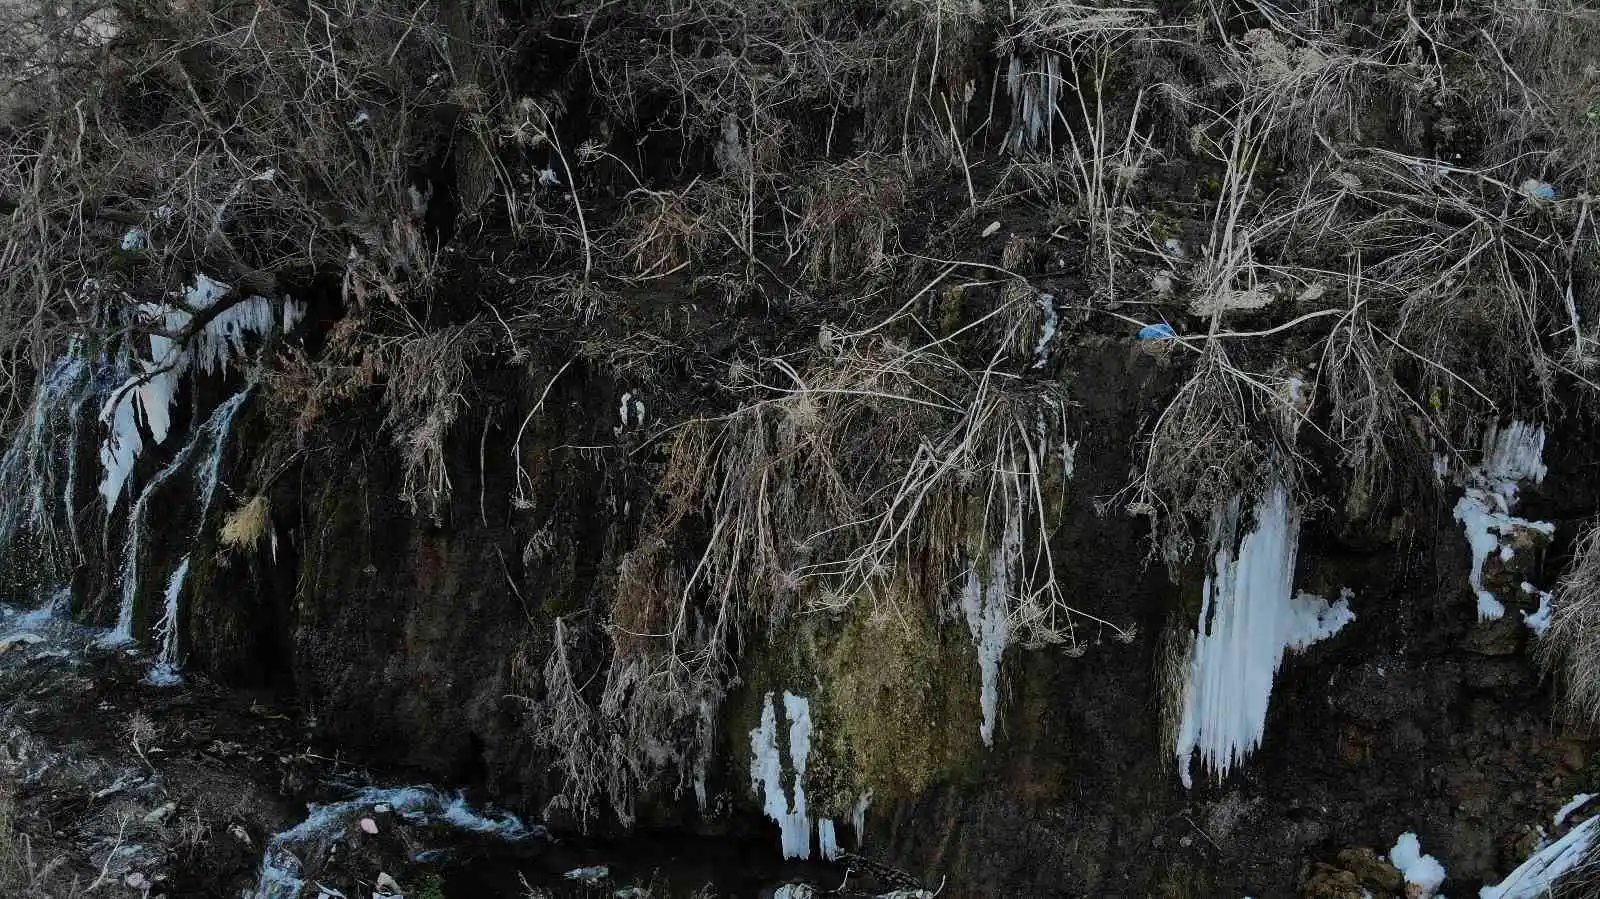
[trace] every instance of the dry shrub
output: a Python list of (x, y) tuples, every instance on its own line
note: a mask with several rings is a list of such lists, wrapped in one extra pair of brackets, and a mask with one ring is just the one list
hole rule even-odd
[(451, 487), (448, 473), (447, 444), (451, 430), (466, 405), (473, 362), (492, 340), (492, 331), (479, 319), (463, 325), (427, 332), (399, 340), (392, 345), (384, 381), (385, 426), (400, 454), (403, 470), (401, 498), (415, 515), (424, 513), (438, 523), (448, 503)]
[(1208, 521), (1215, 510), (1239, 496), (1269, 473), (1293, 480), (1298, 463), (1292, 440), (1284, 438), (1286, 391), (1268, 386), (1260, 377), (1233, 366), (1220, 340), (1211, 340), (1201, 349), (1192, 374), (1158, 415), (1145, 444), (1143, 463), (1130, 489), (1132, 497), (1128, 510), (1151, 519), (1154, 547), (1172, 570), (1181, 567), (1194, 551), (1191, 523)]
[(1478, 62), (1486, 73), (1482, 110), (1486, 131), (1496, 141), (1495, 156), (1511, 159), (1527, 151), (1543, 157), (1539, 175), (1562, 184), (1592, 185), (1600, 170), (1600, 69), (1600, 10), (1582, 0), (1497, 0), (1478, 46)]
[(219, 533), (219, 542), (224, 549), (242, 551), (254, 549), (267, 534), (271, 526), (271, 503), (269, 498), (263, 495), (256, 495), (227, 515)]
[(1558, 675), (1562, 685), (1562, 706), (1570, 719), (1585, 726), (1600, 724), (1600, 527), (1591, 527), (1577, 540), (1572, 561), (1558, 583), (1553, 595), (1554, 606), (1549, 628), (1538, 643), (1537, 652), (1544, 666)]
[(1354, 307), (1331, 328), (1323, 349), (1320, 381), (1330, 404), (1328, 432), (1341, 450), (1343, 464), (1352, 478), (1346, 497), (1346, 511), (1355, 518), (1377, 511), (1394, 490), (1393, 460), (1424, 452), (1405, 420), (1407, 403), (1415, 405), (1400, 388), (1395, 376), (1395, 348), (1378, 336), (1376, 327)]
[(883, 158), (867, 155), (838, 164), (824, 165), (802, 178), (804, 196), (803, 211), (789, 237), (792, 255), (804, 252), (807, 260), (804, 270), (806, 277), (822, 282), (846, 280), (877, 272), (886, 264), (898, 236), (897, 215), (906, 198), (903, 172)]

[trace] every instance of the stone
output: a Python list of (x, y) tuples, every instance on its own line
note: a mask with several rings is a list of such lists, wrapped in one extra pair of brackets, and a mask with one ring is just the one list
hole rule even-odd
[(1365, 899), (1367, 892), (1362, 886), (1358, 877), (1353, 873), (1325, 863), (1315, 863), (1311, 867), (1308, 877), (1303, 881), (1300, 894), (1303, 899)]
[(1404, 877), (1397, 868), (1370, 848), (1347, 848), (1338, 853), (1337, 859), (1340, 866), (1354, 875), (1365, 885), (1397, 893), (1405, 887)]

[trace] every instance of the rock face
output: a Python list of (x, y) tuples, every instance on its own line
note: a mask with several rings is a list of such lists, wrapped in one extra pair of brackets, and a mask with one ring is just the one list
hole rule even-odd
[[(919, 623), (804, 619), (768, 640), (755, 635), (739, 691), (726, 704), (705, 814), (690, 795), (661, 792), (639, 803), (640, 822), (688, 831), (768, 835), (751, 782), (748, 733), (763, 692), (790, 690), (815, 697), (813, 756), (807, 787), (819, 817), (836, 816), (864, 775), (873, 792), (866, 815), (867, 851), (965, 895), (1361, 895), (1400, 895), (1392, 867), (1352, 845), (1387, 846), (1408, 830), (1448, 867), (1451, 891), (1500, 876), (1522, 859), (1517, 834), (1595, 781), (1587, 740), (1551, 728), (1550, 690), (1528, 657), (1517, 597), (1504, 620), (1479, 622), (1466, 577), (1467, 547), (1441, 492), (1371, 526), (1317, 512), (1305, 521), (1294, 585), (1328, 596), (1350, 588), (1356, 619), (1333, 637), (1289, 658), (1275, 679), (1263, 745), (1219, 783), (1204, 769), (1185, 790), (1162, 722), (1164, 643), (1174, 629), (1192, 628), (1200, 575), (1149, 564), (1143, 523), (1095, 504), (1121, 485), (1136, 424), (1168, 375), (1168, 362), (1125, 342), (1074, 343), (1057, 361), (1078, 404), (1070, 426), (1078, 440), (1070, 497), (1052, 545), (1069, 594), (1083, 611), (1136, 631), (1132, 641), (1083, 634), (1083, 655), (1014, 647), (1002, 657), (993, 746), (979, 739), (980, 670), (967, 626), (954, 609)], [(270, 486), (276, 549), (216, 550), (194, 576), (185, 650), (191, 673), (274, 690), (303, 714), (313, 746), (386, 769), (414, 771), (438, 782), (481, 787), (515, 810), (560, 824), (560, 810), (545, 807), (557, 784), (529, 728), (552, 618), (584, 609), (605, 590), (657, 487), (656, 463), (561, 450), (612, 440), (606, 379), (570, 373), (523, 444), (535, 478), (518, 503), (510, 459), (451, 471), (461, 489), (439, 525), (417, 520), (395, 499), (397, 472), (385, 455), (363, 449), (371, 422), (340, 422), (347, 450), (314, 456)], [(1529, 496), (1526, 507), (1565, 534), (1593, 499), (1568, 467), (1581, 453), (1556, 438), (1547, 483), (1572, 486)], [(502, 439), (534, 399), (510, 389), (486, 405), (493, 417), (458, 429)], [(267, 433), (248, 423), (224, 470), (242, 488)], [(149, 567), (160, 572), (178, 550), (156, 542)], [(688, 395), (652, 398), (683, 407), (695, 401)]]

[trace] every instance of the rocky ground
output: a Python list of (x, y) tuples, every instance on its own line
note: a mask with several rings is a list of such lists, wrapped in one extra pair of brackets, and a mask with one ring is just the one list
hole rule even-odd
[(139, 651), (103, 646), (105, 631), (82, 627), (42, 609), (29, 612), (0, 607), (0, 809), (9, 808), (10, 832), (0, 846), (0, 893), (55, 899), (86, 895), (271, 899), (379, 895), (437, 899), (448, 896), (633, 897), (769, 895), (787, 879), (852, 886), (838, 895), (881, 893), (892, 869), (849, 871), (842, 865), (780, 865), (764, 843), (657, 833), (613, 842), (555, 835), (436, 787), (371, 787), (404, 772), (374, 772), (317, 751), (303, 723), (266, 694), (222, 688), (193, 675), (175, 687), (146, 683), (149, 659)]

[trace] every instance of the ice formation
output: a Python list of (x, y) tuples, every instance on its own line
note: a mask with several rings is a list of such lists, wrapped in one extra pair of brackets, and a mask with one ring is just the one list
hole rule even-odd
[(1407, 832), (1401, 835), (1389, 855), (1389, 860), (1403, 875), (1408, 885), (1415, 886), (1415, 890), (1408, 888), (1407, 895), (1423, 899), (1434, 895), (1446, 879), (1445, 868), (1432, 856), (1422, 854), (1419, 840), (1415, 833)]
[[(211, 449), (200, 475), (198, 513), (193, 541), (197, 543), (206, 524), (220, 477), (221, 466), (234, 418), (253, 388), (253, 382), (216, 408), (201, 430), (201, 434), (211, 440)], [(181, 682), (178, 637), (181, 625), (180, 606), (182, 590), (188, 572), (189, 558), (186, 554), (168, 584), (165, 599), (164, 616), (155, 628), (162, 644), (149, 680), (156, 685), (171, 685)]]
[(1519, 528), (1531, 529), (1549, 536), (1555, 532), (1551, 523), (1531, 521), (1513, 516), (1520, 482), (1541, 483), (1547, 471), (1541, 459), (1546, 437), (1542, 426), (1514, 422), (1503, 430), (1494, 425), (1489, 426), (1484, 439), (1485, 459), (1480, 465), (1468, 471), (1465, 477), (1465, 491), (1454, 510), (1455, 518), (1462, 524), (1472, 555), (1469, 582), (1476, 596), (1480, 620), (1497, 619), (1504, 615), (1505, 607), (1483, 583), (1484, 566), (1491, 553), (1500, 553), (1503, 559), (1509, 556), (1509, 546), (1502, 547), (1502, 541), (1509, 541)]
[[(186, 468), (200, 446), (209, 439), (210, 453), (198, 483), (199, 519), (196, 529), (202, 528), (215, 494), (222, 457), (235, 415), (253, 389), (248, 385), (218, 406), (171, 461), (150, 480), (130, 511), (128, 529), (124, 540), (123, 559), (119, 575), (121, 598), (116, 625), (103, 641), (106, 645), (122, 645), (132, 642), (143, 541), (149, 529), (150, 502), (156, 491), (175, 475)], [(160, 662), (166, 662), (176, 670), (176, 624), (166, 628)], [(168, 611), (175, 609), (187, 571), (185, 564), (167, 584)]]
[(124, 540), (123, 558), (119, 573), (121, 595), (118, 618), (113, 630), (101, 641), (108, 646), (124, 645), (133, 642), (134, 615), (138, 590), (143, 538), (148, 530), (147, 520), (150, 501), (156, 491), (177, 473), (186, 467), (201, 437), (201, 432), (197, 432), (194, 439), (184, 446), (168, 465), (159, 471), (150, 481), (135, 502), (129, 514), (128, 530)]
[(35, 393), (33, 405), (28, 415), (20, 421), (0, 458), (0, 546), (8, 545), (22, 528), (36, 528), (46, 519), (53, 501), (46, 493), (52, 485), (51, 471), (54, 461), (64, 456), (68, 475), (57, 484), (64, 498), (70, 497), (75, 470), (76, 442), (69, 435), (76, 423), (75, 413), (92, 388), (87, 364), (76, 347), (51, 365)]
[(1192, 764), (1196, 755), (1220, 780), (1262, 742), (1274, 677), (1287, 650), (1300, 650), (1334, 634), (1355, 617), (1348, 604), (1353, 595), (1346, 589), (1335, 603), (1307, 593), (1291, 596), (1300, 518), (1291, 507), (1287, 488), (1274, 484), (1256, 507), (1254, 529), (1236, 542), (1241, 502), (1236, 498), (1214, 514), (1212, 528), (1213, 569), (1203, 586), (1202, 608), (1195, 636), (1176, 749), (1180, 778), (1186, 787), (1192, 786)]
[(149, 683), (159, 686), (171, 686), (181, 682), (181, 676), (178, 671), (177, 658), (178, 631), (180, 626), (179, 601), (190, 565), (190, 557), (185, 555), (169, 579), (165, 592), (164, 612), (155, 629), (155, 633), (162, 646), (157, 662), (147, 677)]
[(1556, 880), (1583, 862), (1600, 831), (1600, 817), (1594, 817), (1580, 823), (1559, 840), (1537, 852), (1497, 885), (1481, 887), (1479, 894), (1480, 899), (1542, 899), (1550, 894)]
[[(752, 788), (762, 796), (764, 813), (779, 825), (782, 852), (785, 858), (805, 859), (811, 857), (810, 828), (803, 785), (810, 747), (811, 725), (809, 700), (786, 692), (782, 695), (784, 709), (789, 725), (788, 738), (790, 767), (793, 786), (793, 800), (786, 795), (783, 784), (783, 759), (778, 746), (778, 722), (772, 694), (766, 694), (760, 725), (751, 732), (752, 763), (751, 768)], [(831, 836), (832, 824), (829, 820), (829, 831)]]
[(866, 818), (873, 792), (869, 789), (859, 797), (852, 811), (852, 822), (856, 837), (856, 844), (858, 848), (865, 844), (866, 830)]
[(365, 788), (348, 801), (308, 807), (308, 817), (298, 825), (271, 838), (266, 849), (255, 889), (246, 893), (244, 899), (300, 899), (306, 884), (303, 858), (328, 851), (334, 842), (342, 838), (355, 819), (375, 808), (389, 810), (416, 824), (443, 824), (468, 832), (514, 841), (547, 835), (542, 827), (526, 825), (514, 815), (474, 810), (460, 794), (450, 798), (431, 787), (413, 786), (402, 788)]
[(1533, 613), (1523, 612), (1524, 623), (1536, 636), (1543, 637), (1551, 625), (1554, 608), (1553, 596), (1550, 592), (1541, 590), (1526, 582), (1522, 582), (1521, 589), (1525, 592), (1538, 598), (1538, 605)]
[(1000, 664), (1011, 637), (1010, 607), (1011, 573), (1021, 562), (1022, 526), (1019, 514), (1013, 513), (1006, 521), (999, 545), (989, 556), (986, 576), (980, 573), (978, 563), (969, 567), (961, 599), (961, 608), (977, 648), (980, 671), (982, 720), (980, 724), (980, 736), (986, 745), (992, 746), (998, 708)]
[(1031, 70), (1021, 57), (1012, 54), (1007, 63), (1006, 89), (1015, 110), (1011, 127), (1006, 141), (1009, 151), (1014, 154), (1030, 153), (1041, 149), (1047, 151), (1053, 146), (1057, 102), (1063, 82), (1060, 72), (1060, 57), (1054, 53), (1042, 53), (1041, 70)]
[[(192, 325), (195, 315), (210, 310), (231, 290), (230, 286), (201, 274), (186, 291), (182, 306), (141, 303), (139, 314), (147, 324), (157, 325), (163, 333), (152, 333), (149, 338), (149, 358), (133, 360), (137, 367), (106, 403), (99, 416), (109, 431), (100, 449), (104, 473), (100, 488), (108, 513), (116, 507), (136, 460), (143, 449), (139, 420), (157, 445), (165, 442), (171, 429), (171, 410), (184, 376), (194, 365), (207, 374), (227, 371), (230, 361), (245, 354), (247, 338), (267, 336), (279, 322), (277, 308), (273, 300), (259, 296), (248, 296), (219, 311), (185, 342), (176, 338)], [(292, 300), (284, 300), (281, 325), (286, 332), (298, 323), (304, 309)]]
[(1037, 298), (1036, 303), (1043, 316), (1042, 330), (1034, 348), (1034, 359), (1032, 367), (1036, 369), (1042, 368), (1048, 363), (1050, 346), (1058, 331), (1058, 315), (1055, 308), (1055, 296), (1042, 292)]
[(817, 824), (818, 836), (818, 853), (821, 857), (831, 861), (837, 859), (840, 853), (840, 849), (838, 844), (835, 825), (831, 819), (820, 819)]
[(1565, 804), (1558, 810), (1553, 819), (1553, 827), (1560, 828), (1571, 814), (1593, 799), (1595, 794), (1579, 793), (1571, 800)]

